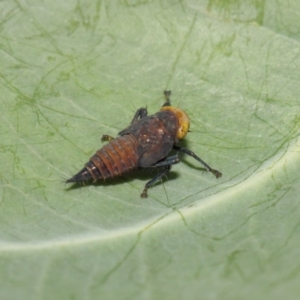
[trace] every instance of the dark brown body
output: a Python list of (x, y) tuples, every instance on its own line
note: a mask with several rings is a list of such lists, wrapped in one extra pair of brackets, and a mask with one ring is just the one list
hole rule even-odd
[(172, 149), (190, 155), (202, 164), (206, 170), (212, 173), (218, 178), (223, 175), (217, 170), (213, 169), (194, 153), (187, 148), (181, 147), (177, 144), (188, 132), (190, 122), (186, 113), (180, 109), (171, 106), (170, 101), (170, 91), (164, 91), (166, 101), (160, 111), (153, 115), (147, 117), (147, 108), (141, 108), (136, 112), (130, 126), (120, 132), (118, 138), (114, 138), (104, 135), (102, 141), (109, 141), (109, 143), (95, 153), (85, 165), (84, 168), (66, 182), (69, 183), (94, 182), (98, 180), (119, 176), (139, 168), (160, 168), (161, 172), (148, 182), (147, 182), (140, 197), (147, 197), (147, 189), (153, 185), (170, 171), (172, 165), (180, 162), (178, 155), (167, 157)]
[(165, 158), (172, 149), (176, 140), (177, 120), (174, 114), (169, 111), (161, 111), (151, 116), (148, 116), (136, 121), (124, 130), (120, 132), (118, 137), (112, 140), (92, 156), (89, 161), (82, 170), (66, 182), (80, 182), (95, 181), (101, 179), (112, 178), (126, 173), (139, 168), (145, 168), (150, 167), (159, 161)]

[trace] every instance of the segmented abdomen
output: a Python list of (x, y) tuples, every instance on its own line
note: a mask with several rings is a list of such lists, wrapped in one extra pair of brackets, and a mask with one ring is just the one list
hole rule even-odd
[(138, 152), (138, 144), (136, 138), (132, 135), (128, 134), (123, 136), (118, 137), (112, 140), (106, 145), (95, 153), (95, 155), (91, 157), (89, 162), (85, 166), (85, 167), (92, 177), (94, 181), (100, 179), (111, 178), (125, 173), (138, 167), (138, 161), (139, 157)]

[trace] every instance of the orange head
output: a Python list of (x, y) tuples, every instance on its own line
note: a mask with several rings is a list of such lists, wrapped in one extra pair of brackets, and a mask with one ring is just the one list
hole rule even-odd
[(187, 114), (182, 110), (176, 107), (170, 106), (163, 106), (161, 109), (161, 111), (171, 111), (177, 117), (178, 123), (178, 127), (176, 137), (179, 140), (183, 139), (186, 135), (189, 130), (190, 124), (190, 122)]

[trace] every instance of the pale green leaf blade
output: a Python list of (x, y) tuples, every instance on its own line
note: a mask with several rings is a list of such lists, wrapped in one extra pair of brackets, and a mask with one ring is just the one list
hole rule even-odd
[[(0, 223), (0, 291), (1, 299), (280, 299), (299, 299), (299, 263), (299, 137), (299, 5), (297, 1), (284, 2), (230, 1), (140, 2), (136, 1), (110, 2), (79, 2), (1, 2), (0, 43), (0, 99), (2, 109), (0, 131), (1, 198)], [(191, 131), (183, 144), (195, 152), (206, 162), (224, 174), (219, 180), (203, 170), (198, 162), (187, 156), (182, 156), (182, 163), (173, 167), (168, 179), (148, 190), (149, 198), (143, 200), (139, 196), (145, 184), (154, 174), (134, 174), (100, 184), (70, 189), (63, 182), (81, 169), (95, 151), (102, 146), (100, 139), (103, 134), (115, 135), (128, 125), (136, 109), (147, 106), (149, 113), (156, 113), (163, 104), (163, 89), (172, 89), (172, 103), (186, 111), (191, 119)]]

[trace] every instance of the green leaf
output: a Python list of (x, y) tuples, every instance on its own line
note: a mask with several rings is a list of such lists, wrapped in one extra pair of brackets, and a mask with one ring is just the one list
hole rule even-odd
[[(0, 43), (0, 99), (1, 103), (0, 144), (0, 205), (0, 299), (274, 299), (298, 299), (300, 274), (299, 255), (300, 242), (299, 173), (300, 164), (299, 115), (300, 76), (299, 39), (299, 1), (132, 1), (45, 1), (1, 2)], [(104, 133), (114, 136), (128, 125), (137, 109), (146, 106), (151, 114), (159, 110), (163, 102), (163, 89), (172, 89), (172, 103), (187, 111), (191, 121), (191, 130), (183, 144), (199, 155), (206, 162), (223, 173), (223, 177), (218, 180), (208, 173), (192, 157), (182, 156), (182, 164), (175, 165), (166, 179), (149, 190), (147, 199), (140, 199), (141, 190), (153, 174), (133, 174), (99, 184), (70, 189), (63, 182), (82, 168), (94, 152), (102, 146), (100, 139)]]

